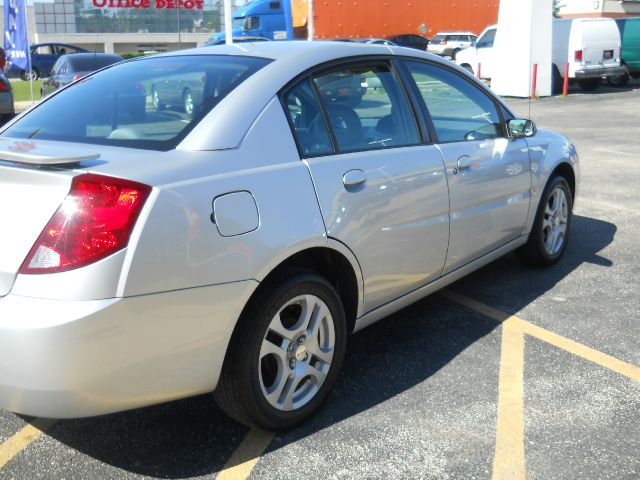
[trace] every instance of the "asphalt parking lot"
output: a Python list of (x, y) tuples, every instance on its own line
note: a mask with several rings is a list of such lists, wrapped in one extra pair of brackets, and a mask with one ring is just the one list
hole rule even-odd
[(508, 101), (520, 115), (534, 119), (539, 127), (560, 130), (575, 141), (581, 160), (582, 176), (568, 251), (556, 266), (543, 270), (526, 267), (510, 254), (430, 297), (351, 337), (344, 369), (335, 390), (317, 416), (293, 432), (276, 435), (251, 431), (225, 417), (207, 396), (97, 418), (44, 422), (0, 411), (0, 479), (130, 479), (151, 478), (358, 479), (423, 478), (640, 479), (640, 338), (637, 325), (640, 318), (640, 141), (640, 80), (622, 89), (602, 89), (590, 95), (576, 91), (568, 98)]

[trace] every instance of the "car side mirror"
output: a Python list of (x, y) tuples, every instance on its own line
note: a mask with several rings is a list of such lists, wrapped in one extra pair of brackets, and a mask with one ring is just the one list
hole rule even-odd
[(537, 132), (537, 128), (534, 122), (530, 120), (526, 119), (510, 119), (507, 123), (508, 132), (511, 138), (517, 139), (518, 138), (533, 137)]

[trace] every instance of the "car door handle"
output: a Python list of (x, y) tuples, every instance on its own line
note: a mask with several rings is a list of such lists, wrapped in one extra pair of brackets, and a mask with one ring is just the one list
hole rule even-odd
[(343, 176), (343, 183), (345, 187), (354, 187), (364, 183), (366, 180), (366, 175), (364, 171), (359, 169), (354, 169), (346, 172)]
[(472, 160), (471, 157), (465, 155), (463, 156), (462, 156), (458, 159), (457, 164), (458, 169), (465, 169), (470, 168), (472, 164)]

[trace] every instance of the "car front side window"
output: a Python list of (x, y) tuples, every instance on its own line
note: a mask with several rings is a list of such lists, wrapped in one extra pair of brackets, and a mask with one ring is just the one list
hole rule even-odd
[(463, 77), (445, 68), (421, 62), (407, 61), (406, 65), (423, 99), (437, 134), (439, 143), (489, 139), (503, 136), (501, 121), (494, 102), (481, 90)]

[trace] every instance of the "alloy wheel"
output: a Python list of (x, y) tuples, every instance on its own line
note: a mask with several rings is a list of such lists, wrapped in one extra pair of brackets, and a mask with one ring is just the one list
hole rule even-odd
[(546, 252), (550, 255), (554, 255), (561, 250), (565, 241), (569, 212), (567, 199), (563, 189), (559, 186), (556, 187), (549, 196), (545, 206), (543, 221), (542, 225), (543, 231), (543, 241)]
[(263, 395), (271, 406), (282, 411), (296, 410), (308, 404), (316, 395), (322, 386), (330, 369), (334, 354), (336, 343), (334, 322), (329, 309), (322, 299), (314, 295), (307, 294), (293, 298), (284, 305), (271, 320), (261, 346), (259, 357), (259, 380)]

